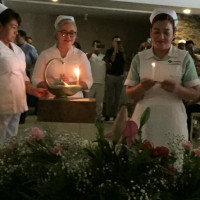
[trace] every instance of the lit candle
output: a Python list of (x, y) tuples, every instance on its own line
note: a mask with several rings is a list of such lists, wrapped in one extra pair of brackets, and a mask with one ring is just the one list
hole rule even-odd
[(79, 78), (80, 72), (79, 68), (75, 68), (74, 71), (75, 75), (76, 73), (77, 81), (77, 85), (79, 85)]
[(154, 62), (152, 62), (151, 66), (152, 64), (152, 79), (154, 79), (155, 75), (155, 71), (156, 63)]

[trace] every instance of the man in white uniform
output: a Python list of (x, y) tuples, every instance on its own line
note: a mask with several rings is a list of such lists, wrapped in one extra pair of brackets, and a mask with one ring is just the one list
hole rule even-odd
[(102, 116), (103, 101), (104, 97), (105, 87), (105, 80), (106, 68), (106, 64), (104, 60), (103, 59), (105, 55), (100, 52), (102, 51), (100, 51), (103, 47), (103, 46), (100, 41), (96, 40), (92, 42), (92, 46), (91, 50), (87, 55), (88, 58), (90, 62), (92, 72), (93, 80), (93, 84), (89, 92), (88, 97), (91, 98), (96, 98), (96, 111), (98, 116)]

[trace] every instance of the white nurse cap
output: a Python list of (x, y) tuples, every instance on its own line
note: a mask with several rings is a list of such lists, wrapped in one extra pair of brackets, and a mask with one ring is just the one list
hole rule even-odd
[(60, 21), (64, 20), (68, 20), (74, 22), (75, 22), (74, 17), (72, 16), (59, 15), (56, 20), (54, 25), (55, 27), (56, 28), (57, 28), (57, 24), (58, 25)]
[(152, 24), (152, 22), (156, 15), (157, 16), (159, 14), (167, 14), (171, 16), (174, 20), (175, 26), (178, 24), (178, 18), (176, 12), (174, 10), (163, 8), (158, 8), (156, 9), (155, 9), (152, 13), (150, 17), (150, 21)]
[(0, 3), (0, 13), (1, 13), (8, 8), (9, 7), (7, 7), (4, 5)]
[(184, 43), (185, 45), (186, 41), (184, 40), (179, 40), (178, 43)]

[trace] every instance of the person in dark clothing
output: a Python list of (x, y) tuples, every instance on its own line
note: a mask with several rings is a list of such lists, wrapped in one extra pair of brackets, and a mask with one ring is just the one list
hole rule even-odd
[(124, 69), (126, 60), (126, 56), (124, 50), (121, 40), (119, 36), (114, 36), (112, 39), (112, 47), (106, 51), (105, 57), (104, 60), (105, 60), (107, 64), (106, 81), (106, 112), (106, 116), (105, 121), (109, 121), (111, 117), (115, 118), (117, 114), (119, 107), (120, 102), (120, 98), (124, 82)]

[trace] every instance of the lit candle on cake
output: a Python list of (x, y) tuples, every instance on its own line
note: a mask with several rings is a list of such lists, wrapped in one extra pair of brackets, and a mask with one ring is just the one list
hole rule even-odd
[(152, 64), (152, 77), (150, 78), (154, 79), (155, 75), (155, 71), (156, 63), (154, 62), (152, 62), (151, 66)]
[(77, 81), (77, 85), (79, 85), (79, 78), (80, 72), (79, 68), (75, 68), (74, 71), (75, 75), (76, 73)]

